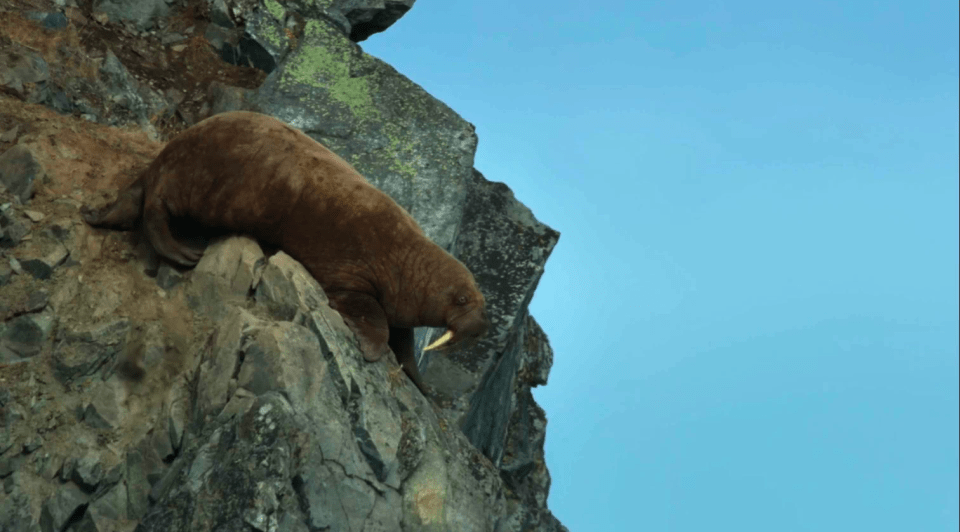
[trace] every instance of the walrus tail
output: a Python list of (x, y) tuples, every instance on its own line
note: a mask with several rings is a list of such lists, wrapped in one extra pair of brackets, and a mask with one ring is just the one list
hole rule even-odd
[(94, 211), (85, 205), (81, 209), (81, 213), (85, 221), (94, 227), (104, 227), (123, 230), (131, 230), (142, 214), (144, 195), (144, 178), (140, 177), (122, 190), (113, 204)]

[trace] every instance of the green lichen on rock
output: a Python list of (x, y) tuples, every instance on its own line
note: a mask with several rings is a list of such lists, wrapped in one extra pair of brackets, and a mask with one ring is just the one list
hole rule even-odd
[(259, 36), (273, 46), (279, 49), (284, 49), (288, 46), (287, 37), (282, 30), (286, 12), (284, 7), (275, 0), (265, 0), (264, 5), (270, 16), (269, 22), (262, 25), (259, 30)]
[(354, 60), (352, 45), (342, 35), (326, 25), (316, 21), (309, 21), (304, 29), (303, 42), (295, 55), (289, 59), (280, 82), (281, 87), (297, 84), (303, 84), (327, 91), (331, 99), (348, 107), (354, 116), (361, 120), (379, 117), (379, 114), (373, 106), (372, 89), (367, 77), (351, 77), (351, 64)]
[(264, 5), (269, 13), (278, 21), (283, 22), (285, 16), (286, 10), (280, 3), (275, 0), (264, 0)]
[(416, 145), (416, 140), (403, 132), (396, 124), (386, 124), (382, 133), (387, 137), (389, 144), (384, 154), (389, 162), (389, 170), (399, 175), (408, 181), (412, 181), (418, 174), (418, 167), (422, 165), (420, 155)]

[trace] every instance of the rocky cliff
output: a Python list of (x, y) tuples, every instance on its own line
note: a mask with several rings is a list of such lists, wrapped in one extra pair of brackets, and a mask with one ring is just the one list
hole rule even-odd
[[(471, 125), (390, 66), (364, 53), (356, 43), (389, 26), (412, 7), (413, 1), (201, 0), (16, 0), (0, 4), (0, 475), (0, 531), (382, 530), (491, 531), (565, 531), (545, 506), (550, 480), (543, 458), (546, 419), (530, 389), (546, 383), (553, 356), (545, 335), (526, 309), (559, 234), (538, 222), (505, 185), (488, 181), (472, 167), (477, 138)], [(78, 217), (80, 205), (102, 202), (145, 167), (171, 135), (212, 114), (239, 108), (278, 116), (333, 149), (411, 213), (433, 240), (453, 253), (473, 271), (487, 299), (492, 328), (484, 340), (466, 350), (424, 355), (420, 369), (437, 394), (427, 399), (400, 373), (394, 360), (364, 363), (354, 338), (310, 274), (282, 251), (265, 250), (241, 235), (214, 240), (195, 269), (179, 270), (159, 261), (138, 234), (93, 230)], [(420, 348), (435, 331), (417, 330)]]

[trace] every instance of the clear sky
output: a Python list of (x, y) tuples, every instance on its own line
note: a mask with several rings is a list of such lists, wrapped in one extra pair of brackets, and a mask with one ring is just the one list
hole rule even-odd
[(420, 0), (393, 28), (362, 43), (364, 50), (385, 60), (477, 126), (480, 143), (475, 165), (490, 180), (506, 182), (539, 219), (562, 233), (531, 307), (556, 351), (549, 385), (534, 392), (548, 416), (546, 459), (554, 480), (548, 506), (573, 531), (856, 531), (937, 532), (958, 530), (958, 181), (958, 38), (958, 1), (669, 2), (536, 0)]

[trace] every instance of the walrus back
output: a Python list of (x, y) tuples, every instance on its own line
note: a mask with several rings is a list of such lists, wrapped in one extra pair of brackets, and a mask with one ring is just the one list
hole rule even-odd
[[(207, 119), (170, 142), (157, 159), (157, 184), (148, 194), (163, 197), (171, 216), (192, 219), (203, 226), (247, 233), (266, 243), (282, 246), (295, 241), (306, 242), (329, 249), (346, 245), (352, 247), (369, 236), (370, 224), (358, 222), (358, 217), (408, 216), (391, 198), (371, 184), (345, 161), (312, 138), (274, 118), (254, 113), (232, 112)], [(319, 217), (331, 224), (324, 230), (316, 226)], [(411, 219), (407, 221), (419, 233), (419, 227)], [(338, 231), (340, 224), (351, 229)]]

